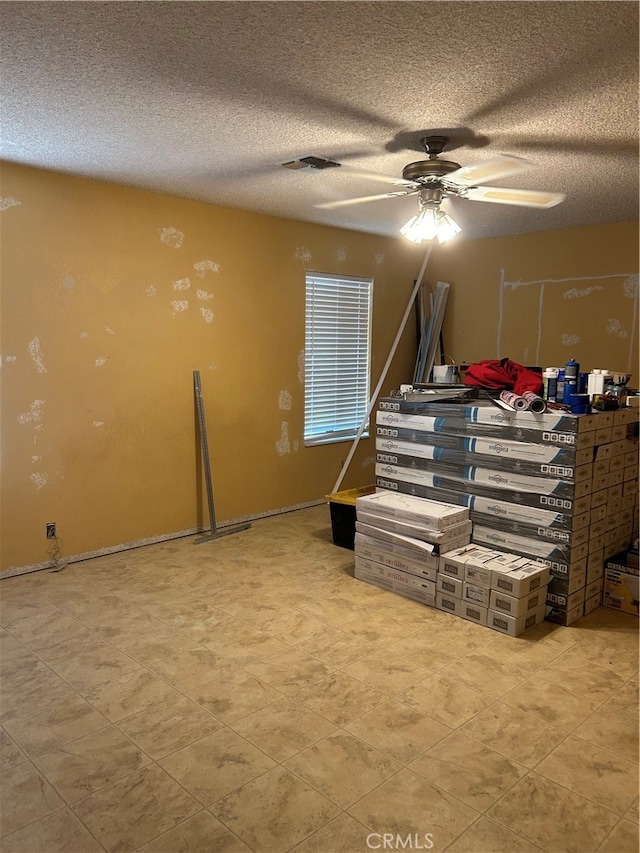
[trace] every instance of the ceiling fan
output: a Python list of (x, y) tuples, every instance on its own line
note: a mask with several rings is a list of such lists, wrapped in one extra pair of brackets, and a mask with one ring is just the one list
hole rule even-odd
[(455, 162), (438, 158), (450, 139), (445, 135), (424, 136), (420, 141), (429, 159), (413, 162), (404, 167), (401, 179), (375, 174), (367, 175), (372, 179), (400, 187), (395, 190), (380, 194), (320, 203), (313, 206), (322, 209), (330, 209), (379, 200), (418, 194), (421, 210), (401, 230), (404, 236), (416, 243), (437, 236), (441, 243), (461, 230), (440, 207), (442, 200), (447, 197), (457, 197), (470, 200), (538, 208), (550, 208), (565, 200), (565, 194), (549, 192), (478, 185), (514, 174), (530, 167), (528, 161), (520, 158), (504, 155), (475, 165), (463, 166)]

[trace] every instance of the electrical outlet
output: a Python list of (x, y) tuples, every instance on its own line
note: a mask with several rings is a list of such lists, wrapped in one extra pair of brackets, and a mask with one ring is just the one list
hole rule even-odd
[(47, 522), (46, 525), (46, 539), (56, 539), (56, 522)]

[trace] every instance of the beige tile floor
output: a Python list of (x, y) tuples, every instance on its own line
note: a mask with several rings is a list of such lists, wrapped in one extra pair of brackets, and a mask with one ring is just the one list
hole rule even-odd
[(365, 853), (370, 850), (416, 849), (465, 853), (573, 853), (638, 851), (638, 623), (634, 618), (601, 608), (567, 629), (545, 623), (515, 640), (353, 579), (353, 554), (332, 544), (328, 506), (319, 506), (255, 522), (250, 530), (198, 546), (189, 538), (77, 563), (57, 573), (41, 572), (0, 581), (1, 746), (1, 841), (2, 853), (89, 853), (93, 851), (311, 853)]

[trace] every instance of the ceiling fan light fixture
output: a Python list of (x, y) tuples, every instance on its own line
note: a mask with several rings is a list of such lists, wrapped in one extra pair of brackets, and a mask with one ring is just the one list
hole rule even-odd
[(407, 239), (415, 243), (420, 243), (426, 240), (432, 240), (437, 237), (440, 244), (460, 233), (461, 229), (456, 222), (436, 205), (429, 204), (423, 206), (417, 215), (413, 217), (400, 229), (400, 233)]

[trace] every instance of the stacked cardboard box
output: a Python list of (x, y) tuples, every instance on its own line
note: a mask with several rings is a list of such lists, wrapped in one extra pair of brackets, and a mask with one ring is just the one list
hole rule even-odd
[(615, 555), (608, 559), (605, 567), (603, 603), (607, 606), (638, 617), (640, 605), (640, 572), (637, 546)]
[(512, 636), (517, 636), (545, 618), (547, 589), (550, 573), (549, 568), (540, 563), (516, 555), (493, 550), (474, 544), (441, 555), (437, 580), (436, 607)]
[(637, 493), (638, 465), (637, 447), (638, 408), (582, 415), (504, 411), (489, 400), (469, 404), (412, 402), (397, 398), (385, 398), (376, 414), (376, 487), (468, 507), (473, 525), (472, 542), (542, 562), (550, 569), (546, 619), (567, 625), (601, 603), (605, 559), (628, 546), (633, 534)]
[(355, 577), (430, 605), (435, 606), (436, 579), (440, 550), (464, 545), (470, 541), (471, 527), (468, 509), (405, 495), (382, 491), (374, 494), (358, 497), (356, 501)]

